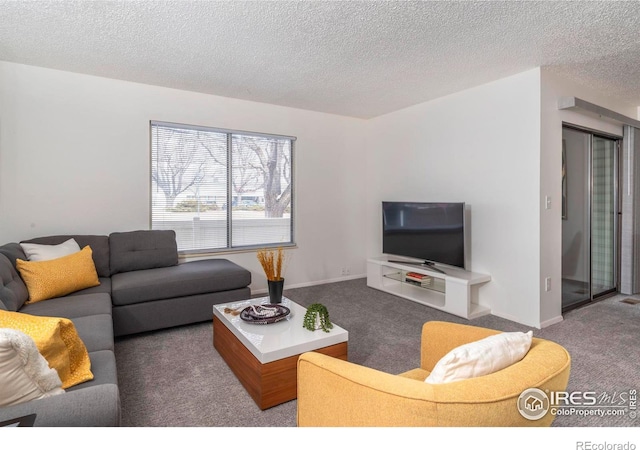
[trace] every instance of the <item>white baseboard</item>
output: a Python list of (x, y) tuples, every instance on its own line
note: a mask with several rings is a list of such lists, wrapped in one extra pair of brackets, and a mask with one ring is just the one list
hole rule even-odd
[[(366, 274), (359, 274), (357, 275), (353, 275), (330, 279), (302, 283), (287, 285), (289, 284), (285, 284), (284, 290), (327, 284), (339, 282), (358, 279), (362, 278), (366, 278)], [(251, 295), (259, 295), (268, 293), (267, 287), (262, 289), (251, 290)]]
[(498, 317), (512, 321), (517, 323), (534, 327), (538, 329), (542, 329), (555, 324), (563, 321), (563, 317), (561, 315), (550, 319), (543, 322), (538, 326), (533, 324), (528, 323), (524, 323), (519, 319), (512, 316), (508, 314), (504, 314), (491, 310), (491, 314)]
[(537, 329), (540, 329), (541, 327), (535, 324), (522, 322), (522, 320), (513, 316), (509, 314), (505, 314), (497, 311), (492, 310), (491, 311), (491, 315), (505, 319), (522, 325), (533, 327)]
[(555, 317), (545, 321), (541, 323), (541, 328), (545, 328), (547, 327), (563, 321), (563, 316), (561, 315)]

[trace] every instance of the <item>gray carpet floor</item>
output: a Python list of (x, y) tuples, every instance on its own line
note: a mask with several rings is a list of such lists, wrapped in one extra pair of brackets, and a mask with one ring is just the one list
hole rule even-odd
[[(212, 322), (203, 323), (136, 335), (117, 339), (115, 347), (121, 393), (123, 427), (294, 427), (296, 423), (296, 400), (262, 411), (260, 410), (212, 346)], [(490, 315), (470, 321), (367, 287), (365, 278), (342, 282), (289, 290), (285, 290), (285, 296), (304, 306), (318, 302), (327, 305), (332, 321), (349, 331), (349, 361), (390, 373), (399, 373), (418, 366), (421, 327), (426, 321), (437, 320), (465, 323), (506, 331), (529, 331), (528, 327)], [(640, 305), (621, 302), (626, 296), (616, 296), (566, 313), (564, 321), (541, 330), (533, 330), (535, 336), (553, 340), (565, 346), (573, 358), (568, 391), (593, 391), (599, 396), (608, 395), (614, 402), (626, 397), (630, 389), (640, 389), (640, 361), (638, 349), (640, 334)], [(640, 425), (640, 418), (625, 416), (558, 416), (553, 424), (557, 427), (634, 427)]]

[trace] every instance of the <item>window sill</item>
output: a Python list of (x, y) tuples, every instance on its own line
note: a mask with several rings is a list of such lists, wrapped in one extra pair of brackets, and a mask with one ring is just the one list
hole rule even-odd
[(280, 245), (271, 245), (240, 248), (218, 250), (214, 251), (178, 251), (179, 261), (183, 262), (190, 259), (203, 259), (227, 255), (249, 253), (255, 253), (261, 249), (276, 249), (280, 247), (286, 250), (298, 248), (297, 244), (284, 244)]

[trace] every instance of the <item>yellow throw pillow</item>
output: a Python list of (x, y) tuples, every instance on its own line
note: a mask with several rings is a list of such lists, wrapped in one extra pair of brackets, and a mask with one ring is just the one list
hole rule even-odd
[(71, 320), (64, 318), (34, 316), (27, 314), (0, 310), (0, 328), (9, 328), (19, 330), (31, 337), (35, 343), (41, 355), (47, 360), (49, 367), (56, 370), (62, 382), (62, 390), (78, 384), (93, 379), (90, 360), (86, 347), (78, 335), (75, 327)]
[(44, 300), (65, 295), (83, 289), (95, 286), (100, 284), (94, 262), (92, 258), (92, 249), (87, 245), (81, 251), (65, 256), (51, 260), (41, 261), (25, 261), (20, 259), (16, 259), (16, 265), (19, 272), (28, 289), (29, 297), (27, 303), (33, 303)]

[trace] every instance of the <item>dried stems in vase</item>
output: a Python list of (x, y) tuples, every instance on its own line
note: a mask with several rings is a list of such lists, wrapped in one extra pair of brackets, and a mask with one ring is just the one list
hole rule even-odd
[(271, 249), (262, 249), (257, 251), (257, 257), (264, 270), (267, 280), (272, 281), (281, 280), (284, 270), (285, 256), (283, 248), (280, 247), (275, 250)]

